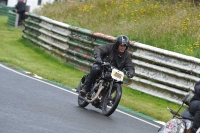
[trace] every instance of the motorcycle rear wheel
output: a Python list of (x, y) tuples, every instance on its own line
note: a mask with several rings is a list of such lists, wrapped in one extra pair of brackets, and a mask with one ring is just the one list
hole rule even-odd
[(80, 90), (81, 90), (83, 85), (84, 85), (82, 82), (81, 80), (77, 89), (78, 93), (79, 93), (78, 98), (78, 105), (83, 108), (85, 108), (89, 103), (85, 101), (85, 100), (80, 97)]
[[(89, 103), (79, 97), (78, 98), (78, 105), (83, 108), (87, 106)], [(79, 93), (79, 95), (80, 95), (80, 94)]]
[(78, 105), (83, 108), (87, 106), (89, 103), (85, 101), (85, 100), (80, 97), (80, 93), (79, 92), (78, 99)]
[(102, 114), (106, 116), (110, 116), (116, 109), (120, 101), (122, 94), (122, 88), (120, 84), (117, 83), (113, 85), (112, 91), (110, 95), (109, 96), (109, 92), (107, 92), (103, 100), (102, 109)]

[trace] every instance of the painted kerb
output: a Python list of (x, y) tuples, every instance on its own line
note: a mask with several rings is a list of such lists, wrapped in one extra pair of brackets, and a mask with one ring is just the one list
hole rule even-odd
[[(129, 50), (132, 56), (132, 60), (135, 66), (136, 72), (135, 76), (131, 80), (128, 86), (132, 88), (151, 95), (164, 99), (177, 103), (181, 103), (182, 99), (187, 92), (193, 89), (194, 84), (199, 81), (200, 69), (200, 59), (188, 56), (165, 50), (136, 42), (132, 41), (130, 45)], [(114, 42), (116, 38), (112, 36), (76, 27), (63, 23), (53, 20), (43, 16), (38, 16), (34, 14), (30, 14), (25, 21), (25, 28), (23, 37), (29, 40), (40, 47), (64, 59), (69, 63), (74, 65), (77, 67), (82, 69), (91, 67), (94, 60), (93, 54), (93, 50), (95, 46), (104, 45), (108, 43)]]

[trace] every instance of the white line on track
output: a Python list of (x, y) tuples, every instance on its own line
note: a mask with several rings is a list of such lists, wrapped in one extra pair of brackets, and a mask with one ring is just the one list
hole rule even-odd
[[(6, 69), (18, 74), (29, 78), (43, 83), (54, 87), (64, 91), (66, 91), (73, 94), (78, 95), (77, 93), (71, 91), (58, 86), (52, 84), (41, 80), (33, 77), (31, 77), (27, 75), (21, 73), (17, 71), (5, 66), (1, 64), (0, 65), (0, 66)], [(158, 128), (161, 128), (159, 126), (144, 120), (129, 114), (124, 112), (117, 109), (116, 111), (117, 111), (132, 118), (136, 119), (143, 122)]]

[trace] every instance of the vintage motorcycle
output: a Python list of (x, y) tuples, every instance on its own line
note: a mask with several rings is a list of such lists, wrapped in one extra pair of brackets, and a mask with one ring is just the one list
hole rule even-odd
[[(193, 116), (189, 113), (188, 109), (190, 101), (194, 94), (193, 92), (189, 92), (184, 98), (182, 101), (182, 103), (179, 108), (178, 111), (175, 111), (167, 107), (167, 108), (173, 116), (173, 118), (164, 125), (158, 130), (158, 133), (192, 133), (191, 129), (193, 124)], [(180, 109), (184, 106), (182, 105), (186, 105), (187, 107), (180, 115), (179, 113)]]
[(78, 104), (79, 106), (84, 108), (85, 107), (90, 103), (95, 107), (100, 109), (102, 110), (102, 114), (106, 116), (110, 116), (116, 109), (120, 101), (122, 94), (122, 89), (121, 84), (123, 83), (124, 73), (125, 71), (123, 72), (119, 70), (114, 67), (109, 63), (107, 62), (105, 62), (101, 64), (102, 69), (102, 73), (101, 74), (94, 84), (92, 85), (91, 90), (91, 91), (87, 93), (84, 97), (79, 93), (83, 86), (86, 78), (87, 78), (88, 75), (83, 76), (83, 77), (81, 80), (77, 89), (78, 94), (79, 92), (78, 99)]

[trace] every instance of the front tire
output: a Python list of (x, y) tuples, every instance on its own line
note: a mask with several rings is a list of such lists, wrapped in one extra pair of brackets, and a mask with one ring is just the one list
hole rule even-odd
[(103, 99), (102, 110), (102, 114), (106, 116), (110, 116), (116, 109), (120, 101), (122, 94), (122, 89), (121, 84), (115, 83), (113, 86), (110, 96), (109, 95), (109, 91), (107, 92), (105, 98)]

